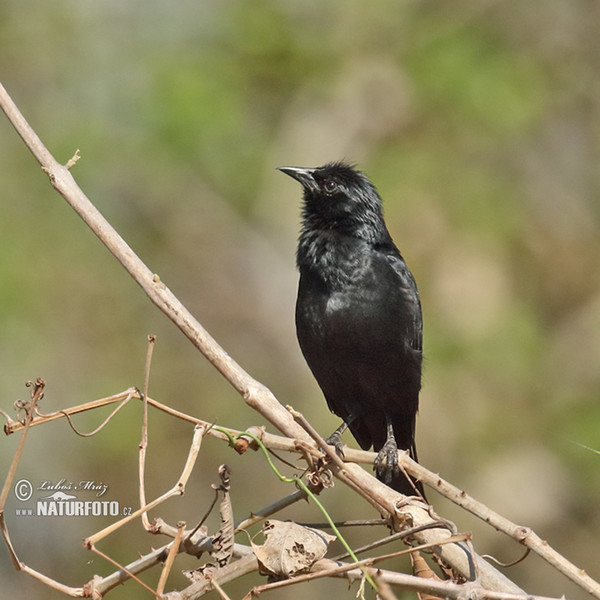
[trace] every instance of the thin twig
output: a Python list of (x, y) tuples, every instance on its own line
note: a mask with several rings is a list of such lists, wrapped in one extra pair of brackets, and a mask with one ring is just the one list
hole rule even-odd
[[(104, 420), (100, 425), (90, 432), (87, 433), (79, 431), (75, 426), (73, 422), (69, 413), (64, 411), (58, 411), (65, 416), (69, 425), (75, 434), (81, 437), (91, 437), (95, 435), (104, 428), (121, 409), (128, 403), (132, 396), (128, 395)], [(51, 415), (44, 415), (47, 419)]]
[[(352, 520), (334, 521), (336, 527), (354, 527), (377, 526), (387, 525), (387, 521), (384, 519), (360, 519), (358, 520)], [(329, 527), (329, 523), (325, 522), (313, 523), (299, 522), (300, 525), (311, 528), (320, 529), (326, 529)], [(407, 535), (411, 535), (408, 532)]]
[(151, 367), (153, 352), (155, 346), (156, 340), (156, 335), (150, 334), (147, 339), (148, 340), (147, 353), (144, 372), (144, 385), (143, 396), (146, 397), (148, 396)]
[(244, 530), (253, 525), (260, 522), (279, 511), (301, 500), (305, 500), (307, 497), (306, 491), (299, 489), (292, 493), (261, 509), (253, 513), (247, 518), (236, 524), (235, 529), (236, 532)]
[(205, 512), (204, 516), (200, 520), (196, 526), (191, 530), (189, 534), (186, 534), (186, 540), (191, 540), (193, 537), (202, 526), (214, 508), (219, 498), (219, 491), (213, 488), (215, 493), (212, 501), (209, 507)]
[(108, 562), (112, 564), (120, 570), (125, 572), (128, 576), (154, 595), (156, 597), (158, 594), (151, 588), (147, 585), (133, 573), (127, 570), (127, 568), (120, 564), (109, 556), (100, 550), (93, 544), (89, 545), (89, 549), (98, 555)]
[(517, 559), (513, 561), (506, 563), (500, 561), (493, 556), (488, 554), (481, 555), (482, 557), (493, 562), (497, 565), (503, 568), (509, 568), (517, 565), (524, 561), (531, 552), (531, 548), (526, 548), (526, 549), (523, 555)]
[(75, 588), (61, 583), (39, 572), (23, 563), (20, 564), (19, 570), (39, 581), (50, 588), (58, 591), (71, 597), (82, 598), (87, 597), (85, 588)]
[(170, 548), (158, 582), (156, 593), (158, 596), (162, 595), (168, 577), (172, 568), (174, 561), (179, 549), (185, 527), (185, 522), (182, 521), (177, 524), (177, 534)]
[(81, 157), (79, 148), (77, 149), (72, 157), (64, 165), (67, 170), (70, 170), (78, 161)]
[[(403, 540), (412, 536), (425, 529), (434, 528), (443, 526), (442, 522), (438, 521), (432, 521), (432, 522), (398, 532), (355, 549), (354, 552), (356, 555), (388, 544), (398, 540)], [(331, 558), (333, 560), (342, 560), (348, 558), (349, 554), (345, 553)]]
[(31, 394), (31, 399), (26, 408), (25, 425), (10, 466), (0, 495), (0, 529), (2, 533), (13, 563), (16, 569), (21, 570), (23, 566), (17, 555), (11, 540), (4, 518), (4, 511), (9, 492), (12, 485), (23, 450), (37, 404), (42, 397), (45, 384), (44, 379), (38, 378), (35, 383), (29, 381), (26, 385), (33, 388)]
[[(41, 415), (38, 413), (31, 421), (30, 426), (33, 427), (47, 423), (64, 417), (95, 409), (112, 404), (121, 400), (135, 397), (139, 398), (139, 391), (135, 388), (129, 388), (129, 389), (115, 395), (89, 402), (73, 407), (60, 410), (49, 414)], [(24, 424), (10, 419), (6, 413), (2, 413), (9, 418), (9, 422), (4, 426), (4, 431), (6, 435), (10, 435), (24, 428)]]
[[(140, 506), (146, 506), (145, 479), (145, 466), (148, 441), (148, 393), (151, 365), (156, 336), (149, 334), (148, 339), (147, 353), (144, 374), (144, 390), (142, 396), (143, 404), (142, 427), (142, 432), (141, 441), (139, 447), (138, 466), (139, 488), (139, 494)], [(151, 524), (148, 518), (147, 512), (143, 512), (141, 516), (142, 524), (147, 531), (151, 529)]]
[(208, 575), (208, 577), (213, 588), (216, 590), (223, 600), (230, 600), (229, 596), (227, 595), (212, 575)]
[(333, 464), (334, 462), (340, 470), (345, 470), (345, 464), (337, 454), (334, 447), (328, 444), (327, 443), (313, 426), (308, 421), (303, 414), (297, 411), (288, 405), (286, 408), (291, 413), (294, 418), (303, 428), (317, 443)]
[(119, 567), (117, 571), (105, 577), (101, 578), (97, 576), (88, 584), (88, 587), (96, 591), (101, 597), (114, 588), (130, 579), (132, 575), (136, 575), (163, 562), (168, 553), (173, 542), (172, 542), (147, 554), (128, 564), (123, 567)]
[(35, 383), (28, 382), (28, 387), (33, 387), (31, 394), (31, 401), (27, 404), (24, 430), (19, 441), (5, 480), (0, 497), (0, 515), (4, 512), (6, 502), (23, 450), (37, 404), (43, 395), (45, 383), (43, 379), (38, 378)]

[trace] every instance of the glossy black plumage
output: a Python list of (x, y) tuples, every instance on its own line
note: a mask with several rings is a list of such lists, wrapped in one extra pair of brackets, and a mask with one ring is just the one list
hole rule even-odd
[(422, 368), (422, 317), (418, 290), (413, 276), (393, 242), (384, 221), (380, 196), (365, 175), (345, 163), (331, 163), (315, 169), (280, 167), (281, 171), (298, 180), (304, 187), (302, 224), (297, 253), (300, 278), (296, 310), (297, 335), (302, 352), (324, 394), (330, 409), (346, 423), (363, 450), (372, 447), (379, 452), (376, 468), (378, 477), (397, 490), (414, 496), (414, 489), (403, 473), (398, 471), (396, 447), (407, 450), (416, 459), (414, 435)]

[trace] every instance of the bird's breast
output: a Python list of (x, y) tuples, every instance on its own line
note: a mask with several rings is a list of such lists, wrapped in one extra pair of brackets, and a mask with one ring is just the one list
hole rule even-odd
[(316, 280), (310, 277), (301, 277), (297, 306), (297, 319), (318, 338), (322, 340), (333, 337), (354, 338), (385, 328), (396, 317), (397, 307), (394, 302), (393, 293), (386, 295), (383, 290), (375, 286), (363, 285), (358, 281), (341, 283), (338, 279), (329, 287), (324, 280)]
[(349, 310), (352, 306), (352, 301), (348, 294), (343, 292), (333, 292), (324, 299), (324, 312), (325, 316), (330, 315)]

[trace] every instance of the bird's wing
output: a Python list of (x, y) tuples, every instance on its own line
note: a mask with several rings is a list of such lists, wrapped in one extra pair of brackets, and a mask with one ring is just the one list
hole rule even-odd
[(386, 254), (386, 259), (398, 277), (400, 287), (405, 303), (405, 309), (409, 311), (410, 316), (409, 321), (410, 329), (408, 339), (411, 347), (418, 352), (422, 352), (422, 344), (423, 326), (421, 306), (418, 289), (415, 279), (399, 252), (394, 248), (395, 252)]

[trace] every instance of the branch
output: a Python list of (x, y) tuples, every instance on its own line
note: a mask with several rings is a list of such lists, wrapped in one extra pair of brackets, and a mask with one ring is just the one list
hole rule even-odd
[(27, 122), (0, 82), (0, 105), (16, 130), (49, 177), (52, 186), (57, 190), (144, 291), (155, 305), (171, 319), (205, 357), (235, 388), (249, 406), (258, 411), (276, 427), (290, 437), (310, 441), (308, 436), (279, 402), (268, 388), (253, 378), (221, 347), (161, 280), (159, 276), (149, 269), (95, 207), (76, 183), (67, 166), (60, 164), (51, 154)]

